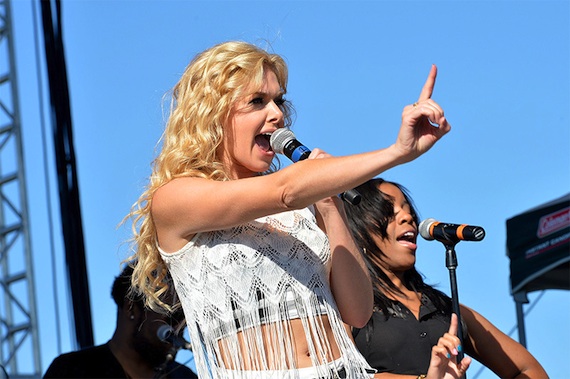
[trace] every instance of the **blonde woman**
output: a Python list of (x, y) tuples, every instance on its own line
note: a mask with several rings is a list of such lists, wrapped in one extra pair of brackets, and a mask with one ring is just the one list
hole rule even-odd
[[(358, 378), (370, 377), (370, 368), (355, 347), (342, 322), (358, 327), (364, 326), (372, 314), (373, 295), (368, 271), (347, 227), (343, 208), (337, 195), (394, 166), (413, 160), (433, 146), (450, 128), (439, 105), (430, 99), (437, 71), (433, 66), (418, 102), (404, 108), (401, 128), (396, 142), (388, 148), (335, 159), (319, 149), (312, 150), (309, 158), (278, 171), (274, 165), (275, 152), (271, 149), (269, 138), (274, 131), (290, 125), (291, 107), (284, 97), (287, 91), (287, 66), (281, 57), (244, 42), (225, 42), (196, 55), (173, 90), (171, 111), (162, 140), (162, 148), (154, 163), (149, 185), (133, 209), (135, 257), (139, 262), (134, 272), (133, 284), (146, 295), (148, 306), (155, 308), (165, 307), (159, 298), (166, 289), (162, 278), (170, 271), (185, 314), (200, 378), (324, 378), (335, 377)], [(429, 124), (428, 118), (440, 125), (437, 129)]]

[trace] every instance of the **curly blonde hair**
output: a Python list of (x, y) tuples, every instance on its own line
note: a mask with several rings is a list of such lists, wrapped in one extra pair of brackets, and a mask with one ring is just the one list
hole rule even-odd
[[(253, 88), (262, 88), (265, 70), (271, 70), (276, 74), (281, 90), (285, 95), (287, 87), (288, 71), (285, 61), (278, 55), (270, 53), (250, 43), (232, 41), (219, 44), (197, 55), (186, 68), (181, 78), (171, 91), (170, 111), (165, 130), (161, 138), (162, 147), (159, 154), (152, 163), (152, 173), (147, 187), (132, 208), (126, 219), (131, 219), (133, 234), (132, 243), (133, 255), (127, 259), (137, 261), (132, 277), (132, 288), (145, 295), (145, 305), (156, 311), (171, 311), (179, 307), (179, 303), (172, 307), (161, 300), (168, 291), (167, 269), (157, 249), (157, 239), (155, 226), (152, 219), (151, 208), (153, 196), (157, 189), (174, 178), (187, 176), (207, 178), (213, 180), (230, 180), (219, 156), (219, 148), (223, 142), (224, 128), (230, 118), (233, 106)], [(291, 124), (292, 107), (287, 101), (280, 105), (287, 127)], [(278, 169), (273, 165), (270, 171)]]

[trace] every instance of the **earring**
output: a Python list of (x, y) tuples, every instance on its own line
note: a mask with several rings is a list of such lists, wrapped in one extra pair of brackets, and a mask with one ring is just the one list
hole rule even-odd
[(130, 320), (134, 320), (135, 318), (136, 317), (132, 314), (130, 314), (130, 318), (129, 316)]

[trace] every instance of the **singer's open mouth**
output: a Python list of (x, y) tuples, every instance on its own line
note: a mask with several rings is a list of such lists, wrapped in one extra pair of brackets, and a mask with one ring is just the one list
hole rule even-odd
[(397, 240), (401, 241), (405, 241), (413, 243), (417, 242), (416, 241), (416, 233), (415, 233), (411, 231), (408, 231), (397, 237)]
[(263, 133), (256, 136), (255, 139), (256, 144), (263, 150), (267, 152), (272, 150), (270, 143), (270, 139), (271, 135), (270, 133)]

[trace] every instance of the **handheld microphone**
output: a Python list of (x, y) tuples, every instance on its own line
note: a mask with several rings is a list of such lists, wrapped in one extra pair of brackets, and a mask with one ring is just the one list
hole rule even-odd
[[(307, 159), (311, 152), (312, 151), (297, 140), (293, 132), (288, 128), (280, 128), (273, 132), (270, 138), (270, 145), (274, 152), (285, 155), (295, 163), (301, 160)], [(342, 199), (353, 205), (359, 204), (361, 200), (361, 195), (357, 190), (352, 189), (347, 191), (346, 191), (339, 195)]]
[(485, 232), (482, 227), (463, 224), (452, 224), (439, 222), (432, 218), (429, 218), (422, 221), (419, 226), (419, 232), (422, 237), (427, 240), (437, 240), (446, 243), (456, 243), (462, 240), (467, 241), (481, 241), (485, 236)]
[(182, 337), (175, 334), (173, 329), (170, 325), (163, 324), (158, 328), (157, 332), (157, 336), (162, 342), (169, 343), (176, 349), (181, 349), (192, 350), (191, 343), (187, 341)]

